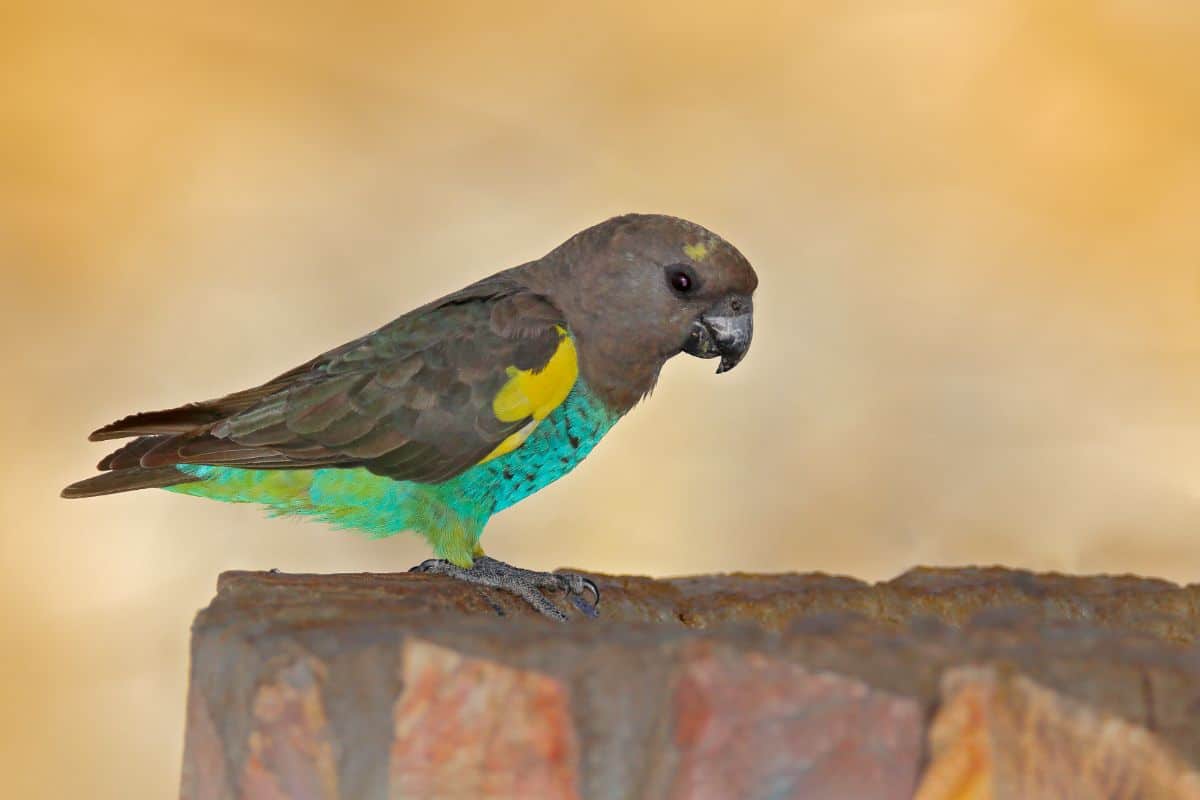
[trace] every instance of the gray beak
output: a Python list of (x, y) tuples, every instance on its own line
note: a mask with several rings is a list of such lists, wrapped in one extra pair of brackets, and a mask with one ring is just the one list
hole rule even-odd
[(751, 343), (753, 332), (752, 299), (745, 296), (732, 296), (707, 311), (693, 323), (682, 349), (686, 353), (701, 358), (722, 357), (716, 374), (729, 371), (745, 357)]

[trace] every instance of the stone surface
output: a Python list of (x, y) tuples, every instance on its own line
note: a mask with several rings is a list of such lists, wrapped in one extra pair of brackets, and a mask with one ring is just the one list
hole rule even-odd
[(922, 709), (915, 700), (875, 690), (859, 680), (809, 670), (779, 658), (700, 641), (683, 649), (671, 695), (671, 741), (660, 748), (663, 760), (659, 767), (670, 776), (656, 796), (701, 800), (732, 798), (859, 798), (863, 800), (911, 798), (923, 739)]
[[(575, 616), (566, 626), (537, 617), (517, 598), (426, 575), (297, 575), (228, 572), (195, 624), (182, 795), (190, 800), (239, 797), (367, 798), (504, 798), (911, 797), (919, 782), (925, 798), (1007, 797), (1008, 776), (1046, 769), (1068, 781), (1092, 775), (1061, 766), (1107, 747), (1104, 731), (1122, 730), (1121, 744), (1161, 777), (1137, 771), (1104, 773), (1113, 787), (1156, 787), (1200, 761), (1200, 590), (1130, 577), (1073, 577), (971, 568), (955, 570), (918, 569), (879, 585), (823, 575), (730, 575), (662, 580), (594, 575), (604, 596), (598, 621)], [(1010, 752), (1041, 726), (1054, 708), (1055, 740), (1073, 743), (1037, 762)], [(988, 664), (1027, 683), (970, 683), (958, 669)], [(939, 703), (943, 709), (927, 743), (927, 727)]]
[(1062, 697), (1025, 677), (991, 667), (964, 667), (949, 671), (943, 679), (943, 703), (929, 732), (932, 757), (916, 796), (917, 800), (960, 800), (970, 798), (997, 800), (1091, 800), (1095, 798), (1118, 798), (1122, 800), (1200, 800), (1200, 774), (1192, 770), (1145, 729)]
[(248, 750), (241, 775), (239, 789), (242, 796), (260, 798), (288, 798), (301, 796), (333, 800), (339, 796), (333, 737), (325, 714), (323, 685), (327, 676), (324, 664), (314, 659), (304, 658), (288, 664), (258, 686), (251, 705), (252, 727), (247, 743)]
[(564, 683), (537, 671), (512, 669), (488, 660), (467, 657), (453, 650), (417, 639), (406, 643), (402, 657), (401, 692), (395, 705), (389, 772), (391, 794), (403, 797), (442, 797), (453, 798), (518, 797), (577, 798), (579, 744), (571, 720), (568, 694)]

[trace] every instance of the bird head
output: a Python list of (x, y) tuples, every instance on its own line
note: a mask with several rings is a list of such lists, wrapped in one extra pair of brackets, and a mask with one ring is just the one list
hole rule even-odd
[(730, 243), (695, 223), (669, 216), (631, 214), (610, 219), (578, 234), (546, 258), (561, 276), (555, 282), (554, 300), (563, 310), (579, 346), (581, 370), (590, 383), (621, 395), (619, 405), (631, 405), (651, 390), (665, 361), (682, 352), (701, 358), (720, 358), (719, 373), (732, 369), (746, 356), (753, 332), (753, 295), (759, 280), (746, 258)]

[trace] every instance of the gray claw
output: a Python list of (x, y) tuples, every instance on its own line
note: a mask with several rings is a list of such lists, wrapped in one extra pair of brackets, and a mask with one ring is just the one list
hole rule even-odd
[(600, 589), (596, 585), (592, 578), (585, 578), (581, 575), (573, 575), (569, 572), (564, 575), (560, 572), (560, 577), (566, 578), (563, 584), (563, 588), (568, 594), (578, 596), (582, 601), (584, 591), (590, 591), (592, 594), (592, 607), (599, 606), (600, 602)]
[[(572, 573), (555, 573), (554, 577), (558, 579), (558, 587), (566, 593), (569, 600), (576, 608), (589, 617), (594, 618), (599, 616), (598, 606), (600, 595), (597, 585), (590, 579), (584, 576)], [(589, 603), (585, 597), (585, 592), (590, 592), (594, 599)]]
[(591, 580), (585, 577), (582, 579), (583, 583), (583, 588), (590, 590), (594, 598), (591, 604), (593, 608), (598, 607), (600, 600), (600, 593), (597, 585)]
[[(470, 569), (460, 568), (443, 559), (428, 559), (408, 571), (430, 574), (438, 574), (476, 585), (503, 590), (522, 598), (541, 614), (559, 621), (566, 621), (567, 617), (542, 594), (542, 589), (556, 589), (565, 592), (574, 605), (583, 613), (590, 617), (598, 617), (599, 590), (595, 583), (586, 577), (569, 573), (545, 573), (521, 569), (486, 556), (479, 556)], [(589, 605), (583, 596), (585, 590), (590, 592), (595, 600)]]
[[(558, 588), (565, 592), (574, 605), (593, 617), (598, 616), (597, 608), (600, 598), (599, 590), (595, 582), (584, 576), (573, 573), (554, 573), (553, 577), (557, 579)], [(584, 596), (584, 592), (591, 592), (593, 599), (589, 605)]]

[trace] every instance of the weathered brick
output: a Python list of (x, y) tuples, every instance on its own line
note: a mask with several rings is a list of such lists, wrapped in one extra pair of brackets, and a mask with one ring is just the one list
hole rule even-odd
[(257, 800), (284, 800), (289, 797), (307, 800), (337, 800), (339, 793), (334, 743), (328, 728), (321, 691), (324, 669), (316, 659), (305, 658), (287, 665), (258, 687), (252, 705), (253, 726), (248, 739), (248, 752), (239, 783), (239, 797)]
[(963, 667), (948, 671), (943, 680), (943, 703), (929, 732), (932, 760), (922, 779), (916, 800), (1200, 800), (1200, 775), (1190, 769), (1150, 731), (1070, 700), (1024, 676), (993, 667)]
[(578, 797), (579, 748), (570, 712), (568, 690), (560, 680), (529, 670), (512, 669), (492, 661), (469, 657), (426, 641), (414, 639), (405, 644), (402, 668), (402, 692), (394, 707), (395, 731), (390, 760), (390, 791), (393, 798), (463, 799), (536, 798), (571, 800)]
[(686, 651), (673, 692), (673, 763), (665, 796), (682, 800), (821, 798), (900, 799), (912, 796), (922, 744), (922, 710), (916, 701), (873, 689), (860, 681), (813, 671), (766, 655), (701, 644)]

